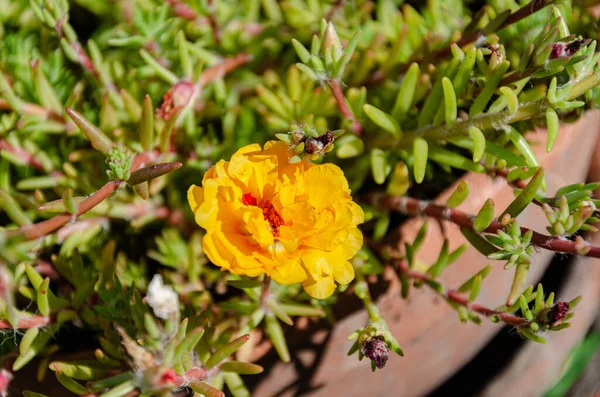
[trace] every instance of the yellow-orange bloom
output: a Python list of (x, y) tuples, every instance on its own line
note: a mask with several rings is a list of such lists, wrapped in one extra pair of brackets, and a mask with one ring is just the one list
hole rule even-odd
[(247, 145), (236, 152), (228, 163), (222, 160), (206, 172), (201, 187), (192, 185), (188, 191), (188, 199), (197, 223), (207, 231), (202, 241), (205, 253), (213, 263), (236, 274), (254, 277), (265, 273), (281, 284), (302, 283), (306, 292), (314, 298), (324, 299), (335, 291), (335, 282), (346, 285), (355, 277), (352, 265), (348, 262), (362, 246), (363, 238), (357, 226), (365, 220), (362, 208), (352, 201), (347, 181), (341, 169), (333, 164), (314, 165), (304, 161), (292, 164), (288, 161), (292, 154), (283, 142), (268, 142), (262, 151), (258, 144)]

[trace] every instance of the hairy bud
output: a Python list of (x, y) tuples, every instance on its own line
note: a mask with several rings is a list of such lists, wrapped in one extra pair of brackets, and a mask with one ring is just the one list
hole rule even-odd
[(388, 354), (389, 350), (383, 336), (375, 336), (366, 339), (362, 347), (362, 351), (365, 356), (374, 361), (378, 369), (384, 368), (388, 359)]

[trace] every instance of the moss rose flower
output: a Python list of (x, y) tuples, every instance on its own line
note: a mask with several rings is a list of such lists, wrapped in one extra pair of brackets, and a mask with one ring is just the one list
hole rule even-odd
[(306, 292), (314, 298), (324, 299), (335, 291), (335, 282), (347, 285), (354, 277), (354, 271), (349, 261), (362, 246), (363, 238), (357, 226), (365, 220), (362, 208), (352, 201), (347, 181), (341, 169), (333, 164), (315, 165), (304, 161), (292, 164), (288, 161), (292, 154), (283, 142), (268, 142), (262, 151), (257, 143), (243, 147), (232, 156), (231, 161), (220, 161), (205, 174), (201, 187), (192, 185), (188, 191), (188, 199), (197, 223), (207, 231), (202, 241), (204, 250), (211, 261), (220, 267), (233, 273), (253, 277), (265, 273), (280, 284), (302, 283)]

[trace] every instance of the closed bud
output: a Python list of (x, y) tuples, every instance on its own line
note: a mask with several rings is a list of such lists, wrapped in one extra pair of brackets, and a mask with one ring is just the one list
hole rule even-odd
[(575, 40), (569, 43), (561, 42), (553, 43), (549, 58), (551, 59), (562, 58), (569, 58), (579, 50), (584, 43), (584, 40), (580, 39)]
[(324, 147), (325, 147), (333, 142), (335, 138), (334, 139), (334, 135), (332, 131), (328, 131), (324, 134), (320, 135), (317, 139), (318, 141), (322, 143)]
[(562, 302), (562, 301), (555, 304), (552, 308), (549, 314), (549, 318), (548, 319), (550, 324), (555, 324), (565, 318), (570, 308), (570, 304), (567, 302)]
[(365, 356), (374, 361), (378, 369), (384, 368), (388, 359), (389, 355), (388, 354), (389, 350), (383, 336), (375, 336), (366, 339), (362, 347), (362, 352)]
[(324, 146), (322, 142), (321, 142), (317, 139), (310, 137), (306, 140), (305, 147), (305, 152), (308, 154), (312, 154), (319, 153), (323, 150)]
[(3, 396), (6, 391), (7, 393), (8, 386), (13, 376), (10, 372), (4, 369), (3, 369), (1, 370), (0, 371), (0, 395), (2, 395)]
[(188, 104), (192, 97), (194, 92), (194, 86), (191, 81), (183, 80), (177, 83), (170, 89), (167, 92), (163, 97), (163, 101), (161, 106), (157, 112), (157, 117), (164, 119), (169, 119), (183, 109)]
[(342, 48), (341, 43), (333, 25), (331, 22), (329, 22), (326, 29), (324, 36), (323, 45), (324, 49), (335, 48), (341, 51)]

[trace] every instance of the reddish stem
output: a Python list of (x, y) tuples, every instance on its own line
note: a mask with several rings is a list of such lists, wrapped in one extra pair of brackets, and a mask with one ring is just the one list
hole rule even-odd
[(339, 81), (338, 79), (332, 79), (327, 81), (327, 84), (331, 91), (337, 103), (339, 109), (345, 119), (351, 120), (352, 123), (350, 129), (355, 135), (360, 136), (362, 135), (362, 127), (359, 121), (355, 117), (347, 103)]
[(207, 0), (207, 4), (209, 9), (210, 9), (210, 13), (208, 16), (209, 23), (211, 27), (213, 33), (213, 37), (217, 45), (219, 45), (221, 41), (221, 35), (218, 22), (217, 22), (214, 8), (214, 1), (212, 0)]
[(39, 327), (43, 327), (51, 323), (52, 319), (50, 317), (38, 316), (29, 317), (29, 318), (20, 319), (16, 327), (13, 327), (8, 321), (4, 319), (0, 319), (0, 329), (11, 329), (15, 328), (19, 329), (23, 329)]
[[(407, 214), (416, 215), (424, 215), (442, 220), (446, 220), (465, 228), (473, 229), (473, 224), (474, 216), (456, 209), (452, 209), (447, 207), (408, 197), (401, 197), (385, 195), (373, 195), (370, 203)], [(600, 247), (586, 243), (582, 250), (581, 244), (573, 241), (558, 237), (549, 236), (533, 231), (531, 243), (532, 245), (552, 251), (567, 253), (591, 257), (600, 258)], [(499, 230), (503, 230), (506, 227), (500, 222), (495, 220), (482, 232), (487, 233), (495, 233)], [(521, 226), (521, 233), (524, 234), (531, 230)]]
[[(434, 290), (447, 300), (463, 306), (472, 311), (478, 313), (487, 317), (496, 316), (505, 324), (519, 327), (528, 325), (530, 322), (523, 318), (511, 314), (498, 311), (477, 303), (471, 303), (468, 298), (455, 291), (450, 290), (450, 291), (441, 292)], [(395, 263), (400, 271), (410, 278), (426, 282), (427, 281), (434, 281), (429, 275), (409, 268), (407, 262), (399, 260)]]
[(11, 145), (5, 140), (0, 140), (0, 151), (5, 150), (16, 155), (24, 160), (27, 164), (40, 171), (44, 172), (45, 170), (41, 162), (37, 158), (26, 151), (20, 148), (16, 148)]
[[(17, 111), (22, 114), (35, 115), (39, 116), (45, 119), (56, 121), (60, 123), (65, 123), (66, 121), (62, 115), (49, 110), (41, 106), (32, 103), (24, 102), (22, 108)], [(0, 110), (15, 110), (8, 103), (5, 99), (0, 98)]]
[(244, 64), (250, 60), (250, 55), (246, 53), (242, 53), (230, 58), (226, 59), (222, 62), (203, 71), (201, 75), (197, 84), (201, 86), (201, 87), (212, 81), (225, 75), (235, 69)]
[[(68, 213), (63, 213), (52, 218), (35, 224), (23, 227), (17, 230), (15, 234), (19, 235), (23, 235), (26, 240), (32, 240), (46, 235), (65, 225), (73, 219), (73, 215)], [(111, 180), (96, 192), (78, 205), (77, 210), (76, 217), (81, 215), (98, 205), (112, 194), (118, 188), (120, 181)]]

